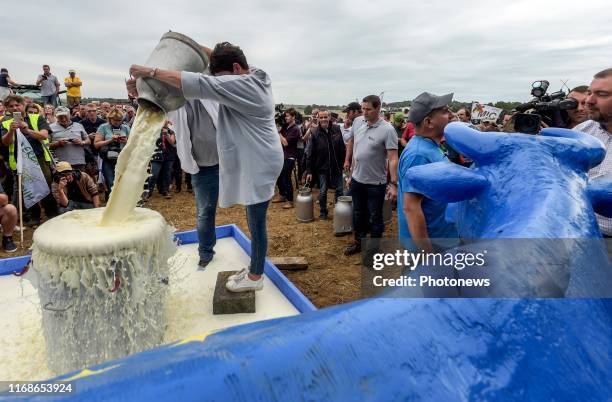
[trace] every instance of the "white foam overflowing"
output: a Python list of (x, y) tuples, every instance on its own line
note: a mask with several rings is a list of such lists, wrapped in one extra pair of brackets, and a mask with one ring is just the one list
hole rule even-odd
[(46, 222), (35, 232), (32, 256), (34, 277), (29, 275), (38, 291), (42, 314), (43, 331), (47, 347), (48, 366), (55, 372), (62, 373), (123, 356), (159, 345), (163, 337), (165, 322), (164, 313), (168, 279), (168, 258), (174, 254), (173, 229), (167, 225), (161, 215), (151, 210), (138, 208), (122, 224), (111, 227), (97, 226), (104, 209), (73, 211)]

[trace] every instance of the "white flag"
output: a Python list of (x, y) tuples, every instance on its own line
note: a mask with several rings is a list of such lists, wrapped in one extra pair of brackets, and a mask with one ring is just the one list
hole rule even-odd
[(22, 183), (23, 203), (26, 209), (31, 207), (44, 198), (51, 192), (31, 145), (18, 128), (17, 133), (17, 171), (22, 177)]

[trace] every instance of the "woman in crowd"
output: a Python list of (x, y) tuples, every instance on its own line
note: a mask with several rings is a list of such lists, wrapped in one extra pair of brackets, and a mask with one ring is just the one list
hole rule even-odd
[(123, 123), (123, 113), (117, 109), (113, 109), (107, 114), (108, 123), (100, 125), (95, 136), (94, 147), (100, 151), (100, 156), (102, 159), (102, 171), (105, 182), (109, 192), (111, 191), (114, 184), (115, 174), (115, 168), (118, 156), (125, 145), (131, 129)]
[(46, 119), (49, 124), (52, 124), (57, 122), (55, 115), (55, 110), (52, 104), (45, 104), (44, 109), (44, 114)]
[(39, 105), (35, 103), (28, 105), (27, 109), (26, 110), (27, 115), (32, 114), (44, 115), (44, 109)]

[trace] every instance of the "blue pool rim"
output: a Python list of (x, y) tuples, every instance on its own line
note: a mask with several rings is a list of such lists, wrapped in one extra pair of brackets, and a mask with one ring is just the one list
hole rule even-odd
[[(300, 313), (303, 313), (317, 310), (317, 308), (301, 293), (276, 266), (266, 259), (264, 270), (266, 275), (278, 288), (281, 292), (292, 304)], [(237, 225), (233, 224), (229, 224), (216, 227), (216, 238), (219, 239), (233, 237), (246, 254), (251, 256), (251, 243), (247, 236), (243, 233)], [(6, 275), (10, 275), (21, 272), (30, 261), (31, 257), (30, 255), (0, 259), (0, 276)], [(175, 240), (181, 245), (192, 244), (198, 242), (196, 230), (180, 232), (175, 234)]]

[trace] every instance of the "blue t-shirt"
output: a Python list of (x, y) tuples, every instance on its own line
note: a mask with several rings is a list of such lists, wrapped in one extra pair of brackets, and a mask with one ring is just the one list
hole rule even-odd
[[(409, 192), (418, 193), (408, 182), (408, 176), (407, 171), (411, 167), (444, 161), (451, 163), (444, 154), (436, 142), (430, 139), (416, 135), (410, 140), (402, 153), (399, 161), (398, 174), (398, 220), (400, 240), (411, 238), (406, 218), (403, 211), (403, 202), (404, 194)], [(454, 239), (459, 237), (455, 226), (445, 220), (445, 212), (448, 204), (440, 202), (424, 197), (421, 204), (426, 222), (428, 234), (430, 239)]]

